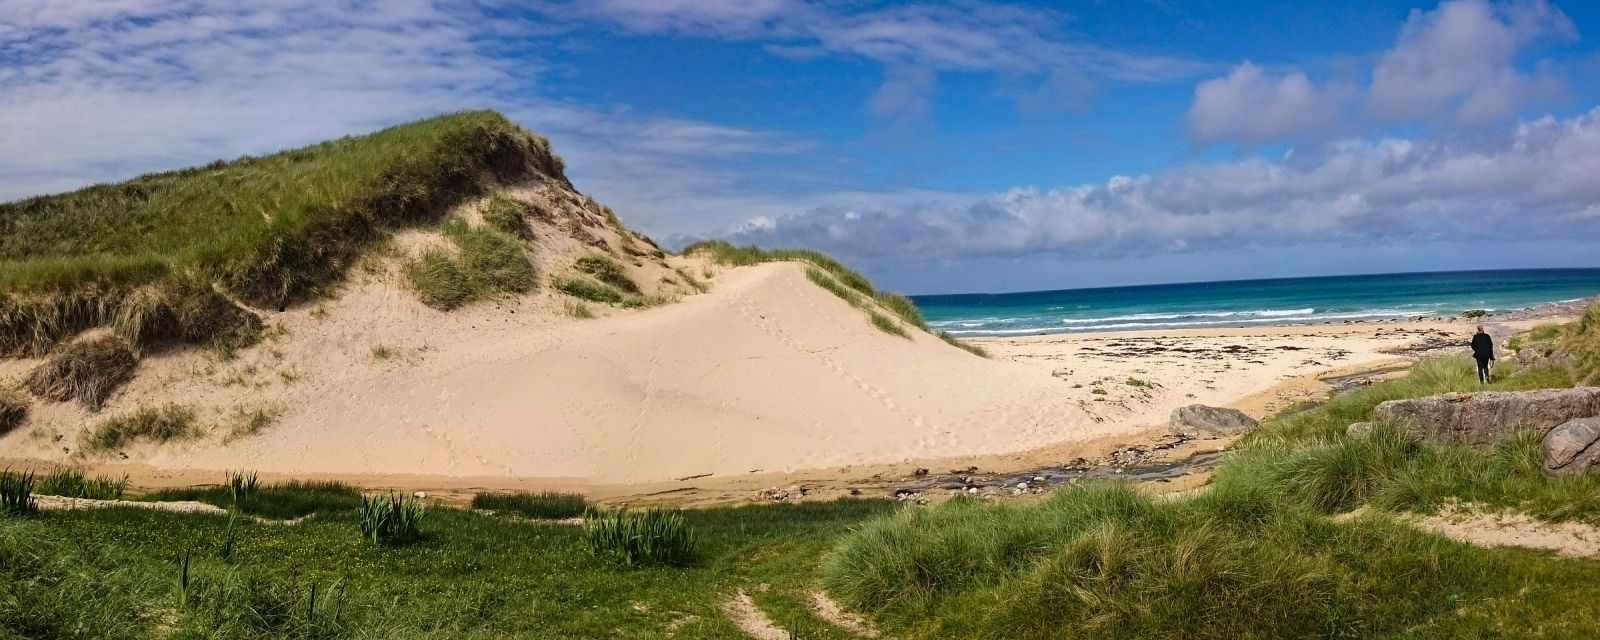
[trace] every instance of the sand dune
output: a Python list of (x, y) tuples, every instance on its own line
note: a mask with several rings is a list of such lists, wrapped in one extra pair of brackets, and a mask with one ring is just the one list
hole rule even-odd
[[(661, 307), (586, 321), (550, 320), (550, 314), (522, 313), (529, 321), (502, 328), (475, 326), (506, 315), (506, 309), (482, 310), (479, 317), (430, 315), (403, 296), (370, 289), (347, 295), (322, 320), (290, 319), (287, 342), (255, 349), (289, 353), (275, 367), (305, 378), (292, 384), (271, 379), (270, 358), (256, 354), (249, 365), (264, 382), (219, 389), (205, 379), (183, 379), (196, 362), (146, 363), (169, 372), (166, 377), (143, 375), (118, 406), (180, 399), (223, 408), (245, 402), (280, 402), (287, 412), (262, 435), (222, 444), (214, 437), (198, 443), (133, 448), (130, 460), (162, 468), (249, 468), (282, 473), (394, 473), (575, 478), (619, 482), (892, 462), (919, 458), (1014, 451), (1069, 439), (1108, 434), (1116, 427), (1095, 422), (1048, 377), (1023, 364), (980, 359), (920, 332), (908, 340), (877, 331), (860, 312), (808, 281), (798, 263), (733, 269), (719, 277), (712, 292)], [(401, 364), (364, 363), (364, 350), (374, 343), (404, 344), (421, 338), (430, 346)], [(59, 435), (72, 435), (76, 407), (52, 406)], [(14, 433), (6, 439), (48, 456), (54, 447)], [(392, 333), (431, 328), (433, 335), (402, 337)]]

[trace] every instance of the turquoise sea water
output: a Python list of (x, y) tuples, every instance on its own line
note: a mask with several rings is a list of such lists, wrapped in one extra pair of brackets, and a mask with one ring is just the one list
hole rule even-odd
[(1516, 310), (1544, 303), (1575, 300), (1600, 295), (1600, 269), (1554, 269), (1416, 273), (1191, 283), (995, 294), (930, 295), (913, 297), (932, 327), (958, 335), (1019, 335), (1067, 332), (1316, 323), (1421, 316), (1449, 316), (1473, 309), (1496, 311)]

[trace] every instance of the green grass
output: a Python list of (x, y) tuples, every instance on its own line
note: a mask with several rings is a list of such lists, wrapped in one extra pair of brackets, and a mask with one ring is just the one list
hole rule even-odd
[(458, 254), (437, 248), (429, 249), (416, 259), (408, 261), (403, 270), (413, 288), (425, 304), (441, 310), (452, 310), (473, 302), (497, 295), (527, 292), (536, 285), (535, 269), (521, 243), (515, 238), (502, 232), (483, 227), (473, 227), (458, 219), (450, 219), (443, 226), (444, 234), (456, 247)]
[(80, 433), (80, 447), (89, 452), (105, 452), (117, 450), (140, 441), (160, 443), (197, 437), (202, 433), (196, 422), (196, 414), (190, 407), (174, 404), (167, 404), (156, 407), (143, 407), (104, 419), (90, 429)]
[[(1040, 504), (1006, 505), (959, 499), (933, 509), (904, 509), (892, 517), (869, 522), (847, 536), (824, 564), (825, 585), (837, 599), (873, 614), (892, 636), (904, 638), (1263, 638), (1306, 637), (1540, 637), (1538, 625), (1572, 619), (1537, 600), (1558, 595), (1568, 607), (1600, 591), (1591, 581), (1600, 574), (1600, 564), (1564, 561), (1529, 553), (1480, 549), (1429, 535), (1377, 516), (1342, 524), (1276, 499), (1256, 484), (1219, 482), (1206, 496), (1191, 500), (1156, 502), (1127, 486), (1099, 484), (1065, 489)], [(1488, 617), (1482, 610), (1501, 599), (1514, 599), (1523, 605)], [(1600, 627), (1584, 613), (1585, 622), (1567, 627), (1577, 637)], [(1593, 603), (1576, 605), (1587, 612), (1600, 609)]]
[(91, 411), (98, 411), (114, 391), (131, 379), (139, 361), (132, 349), (120, 337), (104, 336), (96, 339), (74, 342), (51, 356), (28, 374), (24, 380), (24, 386), (37, 396), (59, 402), (76, 400)]
[(577, 260), (575, 266), (578, 271), (592, 276), (597, 280), (611, 287), (623, 292), (636, 295), (640, 294), (640, 288), (627, 274), (621, 264), (609, 257), (597, 254), (590, 254), (581, 257)]
[[(290, 481), (259, 486), (249, 493), (243, 504), (237, 505), (243, 513), (277, 519), (292, 519), (310, 515), (335, 513), (354, 514), (361, 505), (362, 493), (354, 487), (340, 482)], [(139, 499), (149, 501), (197, 501), (228, 509), (236, 507), (232, 488), (229, 484), (195, 487), (162, 489), (145, 494)]]
[(583, 277), (571, 277), (557, 280), (555, 288), (565, 294), (587, 301), (608, 304), (620, 304), (625, 302), (626, 298), (622, 293), (607, 285)]
[(988, 358), (990, 354), (981, 346), (967, 342), (945, 331), (940, 331), (937, 335), (942, 340), (951, 345), (969, 352), (979, 357)]
[(527, 221), (533, 210), (532, 205), (502, 194), (493, 194), (485, 202), (482, 208), (482, 215), (486, 224), (493, 229), (520, 239), (527, 240), (532, 238), (532, 232)]
[[(291, 527), (235, 521), (235, 547), (227, 563), (217, 557), (227, 537), (228, 516), (121, 509), (46, 513), (34, 518), (0, 519), (0, 637), (100, 638), (302, 638), (310, 585), (319, 585), (318, 602), (341, 602), (338, 637), (365, 638), (557, 639), (602, 638), (746, 640), (718, 609), (736, 589), (752, 593), (764, 610), (791, 629), (815, 629), (810, 640), (849, 640), (850, 636), (828, 630), (810, 614), (808, 592), (816, 587), (815, 561), (849, 528), (894, 508), (883, 500), (684, 511), (683, 518), (697, 536), (697, 560), (690, 565), (630, 567), (590, 553), (587, 533), (580, 527), (526, 522), (443, 508), (428, 511), (425, 540), (404, 547), (378, 548), (358, 537), (356, 509), (321, 515)], [(191, 558), (187, 591), (179, 588), (183, 557)], [(257, 621), (252, 610), (275, 613)]]
[(868, 314), (870, 322), (874, 327), (883, 332), (891, 335), (903, 338), (909, 338), (909, 336), (902, 326), (893, 319), (889, 317), (874, 311), (869, 311)]
[(396, 494), (386, 496), (362, 497), (358, 518), (361, 537), (375, 546), (386, 547), (398, 547), (421, 541), (423, 537), (421, 525), (427, 514), (420, 501)]
[(1557, 351), (1570, 357), (1574, 380), (1580, 383), (1592, 385), (1600, 384), (1600, 302), (1590, 306), (1579, 320), (1567, 326), (1558, 341)]
[(38, 510), (34, 496), (36, 485), (36, 480), (34, 472), (15, 472), (8, 468), (0, 472), (0, 516), (11, 517), (30, 516)]
[(513, 513), (524, 517), (538, 519), (562, 519), (583, 516), (589, 506), (584, 496), (580, 494), (553, 492), (516, 492), (512, 493), (476, 493), (471, 502), (471, 508), (507, 513)]
[[(543, 139), (528, 133), (494, 112), (468, 112), (439, 117), (271, 155), (145, 176), (119, 184), (95, 186), (71, 193), (0, 204), (0, 292), (0, 353), (39, 352), (87, 328), (112, 325), (141, 289), (182, 297), (176, 306), (188, 306), (187, 295), (216, 301), (212, 285), (251, 305), (275, 309), (323, 294), (342, 277), (363, 250), (396, 226), (434, 222), (451, 206), (486, 192), (485, 174), (506, 182), (537, 173), (559, 177), (564, 169)], [(196, 339), (187, 329), (174, 337)]]
[(663, 566), (681, 566), (691, 564), (696, 558), (696, 535), (681, 511), (652, 509), (641, 511), (618, 510), (594, 511), (586, 515), (583, 527), (587, 536), (590, 553), (628, 567)]
[(39, 480), (34, 490), (35, 494), (103, 500), (116, 500), (122, 497), (129, 484), (127, 475), (117, 478), (108, 476), (88, 477), (82, 470), (66, 467), (58, 467)]
[(21, 426), (27, 419), (31, 404), (27, 397), (17, 391), (5, 388), (0, 388), (0, 435), (4, 435)]

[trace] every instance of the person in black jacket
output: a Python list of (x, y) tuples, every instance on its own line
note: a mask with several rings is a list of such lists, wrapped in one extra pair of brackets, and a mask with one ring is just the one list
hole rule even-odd
[(1484, 330), (1482, 326), (1478, 326), (1477, 331), (1471, 341), (1473, 356), (1476, 361), (1480, 383), (1488, 383), (1490, 367), (1495, 358), (1493, 340)]

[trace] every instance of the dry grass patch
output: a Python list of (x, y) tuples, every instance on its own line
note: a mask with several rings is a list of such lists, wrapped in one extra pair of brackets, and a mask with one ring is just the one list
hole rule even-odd
[(223, 437), (223, 443), (226, 444), (238, 439), (257, 435), (274, 425), (284, 410), (281, 406), (261, 406), (253, 409), (238, 407), (228, 417), (229, 426), (227, 434)]
[(620, 292), (607, 285), (585, 278), (577, 277), (559, 279), (555, 285), (558, 290), (568, 295), (584, 300), (606, 304), (616, 304), (624, 302), (625, 296)]
[(140, 440), (157, 443), (165, 443), (173, 440), (190, 439), (202, 434), (196, 423), (196, 413), (189, 407), (173, 404), (156, 407), (142, 407), (131, 412), (107, 418), (80, 436), (80, 447), (91, 452), (113, 451)]
[(138, 358), (126, 342), (116, 336), (104, 336), (99, 338), (75, 342), (55, 354), (28, 374), (24, 381), (26, 388), (39, 397), (61, 402), (76, 400), (91, 411), (98, 411), (114, 391), (130, 379), (138, 364)]
[(3, 435), (22, 425), (27, 417), (30, 405), (25, 395), (10, 389), (0, 389), (0, 435)]

